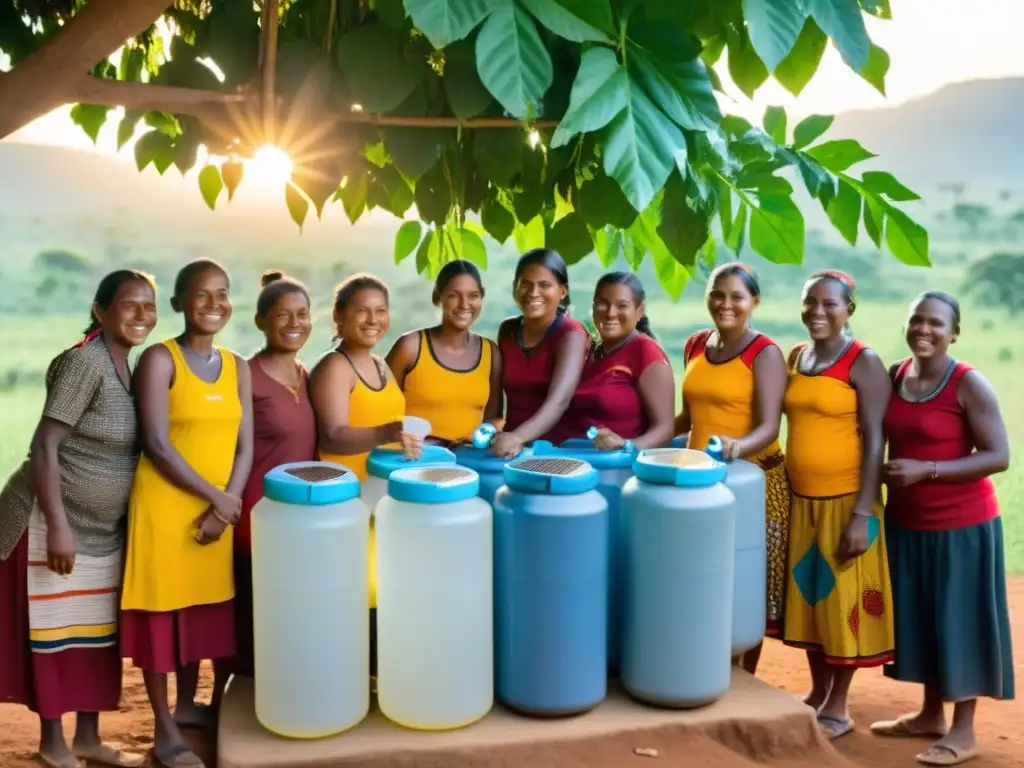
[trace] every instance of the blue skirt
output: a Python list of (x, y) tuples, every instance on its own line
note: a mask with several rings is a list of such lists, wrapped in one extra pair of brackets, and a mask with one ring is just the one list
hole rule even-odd
[(906, 529), (887, 521), (886, 536), (895, 615), (895, 660), (885, 667), (885, 674), (894, 680), (938, 686), (943, 701), (954, 702), (984, 697), (1002, 700), (1014, 699), (1014, 673), (1004, 565), (1003, 532), (1000, 517), (978, 525), (943, 531), (922, 531)]

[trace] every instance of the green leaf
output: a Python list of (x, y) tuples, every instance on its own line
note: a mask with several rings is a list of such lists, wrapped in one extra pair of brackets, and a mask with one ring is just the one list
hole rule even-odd
[(145, 66), (145, 54), (140, 48), (126, 48), (122, 50), (121, 58), (118, 69), (118, 80), (128, 82), (137, 82), (141, 80), (142, 71)]
[(493, 197), (488, 197), (483, 201), (480, 212), (481, 222), (488, 234), (499, 243), (503, 244), (513, 232), (516, 222), (512, 213)]
[(400, 264), (403, 260), (409, 256), (417, 249), (423, 234), (423, 229), (420, 221), (405, 221), (398, 230), (395, 237), (394, 250), (394, 261), (396, 265)]
[(899, 182), (892, 174), (882, 171), (868, 171), (863, 174), (861, 179), (863, 186), (875, 193), (883, 195), (894, 201), (900, 202), (920, 200), (920, 196)]
[(622, 254), (623, 250), (622, 234), (621, 230), (609, 226), (597, 230), (593, 233), (595, 248), (602, 266), (606, 269), (610, 269)]
[(368, 177), (366, 171), (362, 169), (354, 173), (349, 174), (343, 181), (335, 197), (341, 201), (347, 217), (352, 224), (356, 223), (366, 209), (368, 186)]
[(458, 241), (460, 257), (471, 261), (482, 269), (486, 269), (487, 265), (487, 249), (481, 237), (475, 232), (468, 228), (459, 228), (453, 235)]
[(742, 0), (743, 15), (746, 19), (752, 44), (767, 68), (769, 72), (773, 72), (792, 50), (801, 32), (805, 15), (797, 0)]
[(532, 18), (512, 0), (495, 0), (495, 9), (481, 27), (476, 40), (476, 55), (478, 71), (482, 82), (509, 114), (518, 119), (526, 119), (539, 113), (543, 98), (553, 81), (553, 66), (551, 57), (540, 36)]
[(801, 149), (811, 144), (826, 132), (831, 126), (834, 121), (834, 116), (813, 114), (800, 121), (795, 127), (793, 133), (794, 140), (792, 145), (793, 149)]
[(732, 250), (737, 256), (741, 253), (745, 242), (746, 228), (750, 208), (741, 200), (740, 204), (735, 216), (732, 220), (728, 235), (724, 237), (726, 246)]
[(417, 59), (404, 51), (401, 37), (385, 25), (378, 23), (371, 23), (352, 27), (337, 43), (337, 61), (349, 87), (352, 99), (370, 113), (388, 112), (395, 109), (406, 100), (423, 80), (427, 70), (424, 58)]
[(890, 66), (890, 58), (888, 53), (879, 46), (872, 44), (867, 64), (860, 73), (863, 79), (870, 84), (880, 93), (884, 96), (886, 92), (885, 80)]
[(117, 138), (117, 148), (119, 152), (123, 148), (125, 144), (133, 138), (135, 130), (142, 117), (142, 113), (137, 111), (128, 111), (121, 120), (118, 127)]
[(627, 107), (628, 79), (627, 73), (619, 64), (614, 52), (601, 46), (585, 50), (571, 91), (569, 106), (552, 137), (551, 146), (555, 148), (565, 145), (577, 134), (594, 132), (606, 126)]
[(787, 124), (787, 116), (783, 107), (777, 106), (769, 106), (766, 109), (762, 123), (763, 128), (776, 144), (783, 145), (786, 143)]
[(77, 104), (70, 110), (70, 116), (73, 122), (81, 128), (92, 141), (96, 143), (99, 132), (106, 122), (110, 107), (87, 104)]
[(491, 94), (482, 83), (478, 74), (473, 45), (468, 41), (460, 41), (445, 48), (445, 63), (442, 81), (449, 106), (456, 117), (466, 119), (482, 114), (490, 105), (492, 100)]
[(384, 137), (384, 146), (394, 165), (407, 179), (416, 180), (437, 163), (440, 153), (444, 147), (455, 143), (456, 133), (453, 129), (438, 128), (386, 127), (380, 130)]
[(867, 65), (872, 45), (865, 24), (861, 10), (856, 0), (804, 0), (807, 12), (827, 35), (833, 39), (844, 60), (854, 71), (862, 72)]
[(882, 201), (866, 190), (848, 179), (846, 179), (861, 195), (863, 199), (863, 219), (865, 231), (877, 247), (881, 248), (882, 235), (885, 227), (886, 207)]
[(774, 263), (783, 264), (801, 264), (804, 256), (805, 238), (804, 218), (795, 202), (788, 196), (773, 196), (761, 195), (759, 199), (759, 205), (750, 207), (749, 239), (751, 247), (764, 258)]
[(418, 275), (431, 271), (431, 267), (440, 263), (441, 259), (441, 245), (442, 233), (438, 230), (429, 230), (421, 242), (416, 253), (416, 267)]
[(525, 225), (517, 222), (514, 229), (514, 239), (517, 247), (522, 252), (545, 246), (546, 242), (546, 232), (542, 216), (536, 216)]
[(728, 68), (730, 76), (739, 89), (749, 98), (753, 98), (754, 93), (769, 77), (768, 70), (756, 52), (749, 38), (745, 27), (740, 27), (738, 31), (730, 27), (727, 32), (728, 52)]
[(398, 217), (402, 217), (414, 203), (414, 194), (407, 181), (393, 165), (388, 165), (383, 168), (371, 169), (367, 183), (367, 204), (369, 208), (379, 207), (390, 212)]
[(221, 168), (221, 176), (228, 193), (228, 197), (229, 203), (233, 198), (233, 196), (243, 177), (244, 173), (244, 165), (236, 160), (229, 160), (225, 161)]
[(856, 189), (844, 180), (839, 180), (837, 194), (829, 203), (825, 209), (829, 219), (847, 242), (852, 246), (856, 245), (858, 235), (862, 200)]
[(522, 169), (523, 149), (526, 144), (526, 136), (520, 128), (488, 128), (490, 129), (473, 131), (473, 158), (484, 178), (500, 187), (508, 187), (516, 176)]
[(835, 173), (840, 173), (857, 163), (877, 156), (865, 149), (855, 139), (842, 139), (825, 142), (807, 149), (806, 153), (826, 168)]
[(594, 244), (591, 234), (582, 216), (574, 212), (568, 214), (555, 223), (547, 233), (545, 245), (560, 254), (567, 264), (571, 265), (580, 261), (594, 250)]
[(285, 186), (285, 201), (292, 220), (299, 226), (300, 232), (309, 210), (310, 203), (298, 188), (293, 183), (289, 182)]
[(578, 211), (586, 223), (594, 229), (600, 229), (607, 225), (617, 228), (624, 229), (630, 227), (638, 214), (628, 201), (619, 185), (608, 176), (601, 174), (579, 186), (577, 205)]
[(710, 234), (707, 212), (694, 210), (687, 201), (685, 184), (677, 174), (673, 174), (666, 186), (660, 208), (660, 223), (657, 228), (658, 235), (677, 262), (686, 267), (695, 266), (698, 253)]
[(799, 95), (816, 73), (829, 39), (812, 19), (807, 19), (799, 36), (789, 55), (774, 71), (773, 76), (784, 88), (795, 96)]
[(149, 131), (141, 136), (134, 146), (134, 154), (138, 170), (142, 172), (151, 162), (155, 165), (159, 173), (163, 173), (173, 161), (173, 144), (171, 138), (158, 131)]
[(436, 48), (443, 48), (453, 42), (463, 39), (479, 24), (487, 17), (492, 5), (492, 0), (405, 0), (406, 13), (411, 17), (416, 28), (420, 30)]
[(440, 226), (444, 223), (452, 204), (452, 191), (449, 184), (442, 164), (438, 163), (421, 177), (416, 184), (414, 200), (420, 218), (427, 222)]
[(203, 199), (211, 210), (215, 210), (217, 200), (224, 186), (219, 169), (216, 166), (207, 164), (200, 172), (198, 176), (198, 183)]
[(885, 239), (889, 249), (897, 259), (906, 264), (913, 266), (931, 266), (929, 255), (929, 240), (927, 231), (899, 209), (889, 206), (886, 213)]
[(402, 0), (372, 0), (371, 7), (379, 19), (388, 26), (396, 30), (401, 29), (404, 25), (407, 17), (405, 8)]
[(645, 210), (662, 187), (675, 166), (675, 152), (685, 145), (685, 138), (680, 129), (653, 104), (643, 90), (627, 79), (627, 107), (602, 131), (604, 169), (617, 182), (636, 211)]
[(674, 301), (679, 299), (690, 277), (690, 272), (678, 262), (658, 234), (658, 228), (660, 224), (659, 204), (656, 200), (653, 205), (641, 213), (629, 230), (624, 249), (627, 260), (635, 272), (639, 268), (646, 253), (650, 252), (658, 281)]
[[(559, 37), (577, 43), (590, 42), (606, 42), (608, 38), (601, 30), (593, 26), (557, 0), (519, 0), (526, 9), (545, 27)], [(608, 5), (607, 0), (603, 2)], [(600, 1), (594, 4), (599, 5)]]

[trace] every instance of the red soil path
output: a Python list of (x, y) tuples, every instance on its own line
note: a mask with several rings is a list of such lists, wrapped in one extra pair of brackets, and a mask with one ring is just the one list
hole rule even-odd
[[(757, 744), (725, 746), (704, 737), (695, 737), (686, 749), (687, 764), (707, 768), (746, 768), (767, 764), (783, 768), (900, 768), (918, 765), (913, 756), (927, 747), (927, 741), (876, 738), (867, 731), (872, 721), (892, 718), (916, 708), (920, 690), (886, 680), (878, 669), (858, 672), (851, 694), (851, 712), (857, 724), (856, 732), (835, 742), (835, 752), (826, 749), (784, 759), (762, 760)], [(984, 753), (969, 764), (975, 768), (1024, 768), (1024, 700), (1005, 703), (981, 702), (977, 718), (978, 734)], [(134, 751), (145, 751), (150, 745), (152, 723), (142, 682), (137, 670), (126, 669), (122, 710), (102, 717), (102, 729), (109, 743)], [(0, 705), (0, 765), (4, 768), (27, 768), (39, 765), (32, 758), (38, 736), (37, 723), (31, 715), (19, 707)], [(804, 692), (808, 681), (803, 654), (771, 641), (764, 650), (760, 677), (797, 695)], [(1008, 586), (1018, 683), (1024, 686), (1024, 579), (1013, 579)], [(215, 767), (214, 740), (210, 737), (198, 737), (193, 746), (211, 768)], [(616, 766), (605, 765), (598, 755), (579, 756), (584, 759), (570, 762), (590, 768), (624, 768), (618, 758)], [(660, 760), (638, 757), (629, 764), (658, 768)], [(771, 747), (766, 737), (765, 752)]]

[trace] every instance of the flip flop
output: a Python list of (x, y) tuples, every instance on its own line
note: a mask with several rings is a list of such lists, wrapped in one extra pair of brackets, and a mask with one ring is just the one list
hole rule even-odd
[(146, 757), (139, 755), (133, 755), (103, 744), (98, 744), (93, 746), (84, 748), (78, 747), (71, 747), (75, 756), (89, 763), (118, 768), (137, 768), (146, 762)]
[(887, 721), (881, 721), (871, 724), (870, 729), (872, 733), (880, 736), (900, 738), (941, 738), (947, 735), (948, 728), (942, 731), (931, 731), (920, 729), (913, 725), (914, 715), (906, 715), (895, 720)]
[(216, 729), (218, 720), (217, 713), (208, 705), (196, 705), (197, 719), (191, 717), (180, 719), (176, 712), (174, 716), (175, 721), (179, 728), (210, 730)]
[(964, 749), (951, 745), (935, 744), (926, 751), (915, 756), (916, 760), (922, 764), (934, 766), (953, 766), (962, 764), (978, 756), (980, 752), (979, 748)]
[(57, 760), (38, 752), (35, 756), (35, 760), (47, 768), (85, 768), (86, 764), (81, 760), (73, 755), (70, 755), (60, 760)]
[(818, 716), (817, 721), (827, 739), (831, 741), (835, 740), (853, 731), (855, 725), (851, 717), (841, 718), (825, 716)]
[(149, 757), (152, 764), (155, 768), (205, 768), (203, 761), (196, 755), (185, 744), (179, 744), (171, 749), (166, 756), (168, 760), (161, 759), (157, 754), (155, 749), (150, 750)]

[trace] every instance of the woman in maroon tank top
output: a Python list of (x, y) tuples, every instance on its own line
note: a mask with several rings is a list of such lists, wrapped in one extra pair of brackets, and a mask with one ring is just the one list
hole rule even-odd
[[(1014, 677), (1006, 593), (1002, 526), (991, 476), (1008, 469), (1009, 444), (994, 390), (980, 373), (947, 353), (961, 331), (958, 301), (947, 293), (927, 292), (912, 304), (906, 337), (913, 356), (890, 368), (894, 386), (885, 421), (890, 457), (883, 470), (888, 489), (886, 512), (886, 537), (895, 610), (895, 661), (886, 667), (887, 677), (924, 685), (922, 710), (891, 721), (875, 723), (871, 730), (880, 735), (903, 737), (931, 736), (938, 740), (916, 760), (929, 765), (957, 765), (977, 754), (973, 722), (977, 698), (1013, 699)], [(947, 726), (943, 702), (955, 702), (952, 726)]]
[(502, 386), (505, 396), (506, 408), (504, 428), (492, 439), (491, 450), (496, 456), (513, 457), (519, 453), (525, 443), (541, 438), (559, 442), (565, 438), (560, 425), (579, 381), (590, 339), (582, 325), (568, 316), (569, 290), (567, 269), (563, 259), (554, 251), (542, 248), (529, 251), (521, 257), (515, 270), (513, 296), (522, 313), (520, 317), (506, 319), (499, 328), (498, 342), (502, 360)]

